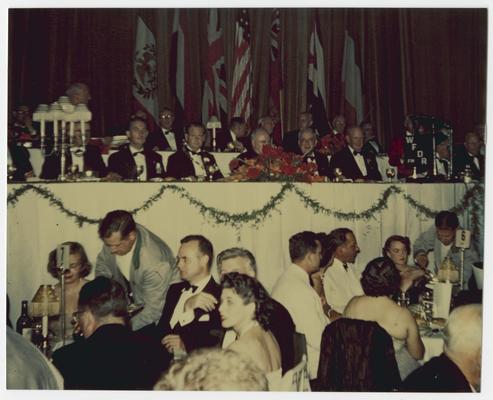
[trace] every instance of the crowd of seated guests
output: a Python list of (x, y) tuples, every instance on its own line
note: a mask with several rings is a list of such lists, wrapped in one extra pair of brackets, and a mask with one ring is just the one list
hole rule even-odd
[[(159, 115), (157, 128), (149, 132), (146, 112), (138, 111), (132, 116), (125, 130), (129, 143), (122, 146), (119, 151), (111, 156), (107, 167), (101, 156), (102, 142), (95, 142), (90, 137), (90, 124), (87, 124), (85, 144), (81, 141), (80, 127), (76, 126), (73, 145), (66, 149), (65, 175), (75, 166), (89, 170), (101, 178), (110, 181), (122, 179), (150, 180), (155, 178), (217, 180), (223, 177), (210, 150), (211, 142), (208, 132), (200, 122), (191, 122), (184, 128), (178, 126), (174, 111), (169, 107), (164, 107)], [(348, 126), (345, 115), (334, 115), (330, 132), (318, 132), (313, 123), (311, 111), (302, 111), (298, 118), (298, 128), (284, 133), (282, 144), (283, 151), (303, 155), (304, 161), (316, 164), (317, 174), (334, 179), (336, 169), (340, 170), (344, 178), (356, 181), (382, 181), (375, 157), (385, 152), (370, 121), (364, 121), (358, 126)], [(449, 137), (439, 131), (435, 136), (436, 162), (428, 164), (427, 169), (417, 171), (429, 175), (459, 177), (468, 167), (474, 180), (481, 180), (484, 176), (484, 128), (466, 133), (464, 143), (455, 145), (451, 158)], [(216, 148), (220, 151), (240, 152), (238, 159), (242, 161), (255, 158), (261, 153), (263, 145), (273, 143), (273, 133), (278, 127), (278, 121), (267, 115), (260, 117), (256, 126), (249, 127), (243, 118), (235, 116), (231, 119), (229, 127), (217, 137)], [(31, 121), (32, 112), (28, 105), (19, 103), (14, 110), (12, 122), (9, 126), (9, 156), (16, 169), (11, 179), (15, 181), (31, 178), (33, 174), (29, 159), (29, 153), (24, 146), (25, 142), (37, 144), (39, 140), (39, 127)], [(389, 164), (397, 168), (399, 178), (409, 178), (414, 170), (405, 161), (405, 144), (409, 137), (426, 138), (432, 137), (421, 117), (407, 115), (404, 122), (404, 134), (393, 138), (388, 148)], [(46, 155), (40, 176), (43, 179), (58, 179), (60, 172), (60, 149), (53, 150), (53, 142), (46, 145)], [(91, 98), (88, 85), (79, 82), (70, 85), (66, 93), (71, 105), (87, 104)], [(161, 157), (156, 151), (173, 151), (167, 172), (164, 168)], [(318, 152), (322, 145), (322, 137), (326, 141), (324, 153)], [(423, 140), (424, 146), (431, 148), (431, 140)], [(453, 170), (448, 168), (453, 160)], [(436, 171), (431, 167), (436, 163)]]
[[(386, 356), (396, 367), (396, 379), (384, 390), (398, 390), (402, 380), (404, 390), (430, 390), (470, 391), (479, 389), (481, 345), (481, 309), (465, 306), (452, 313), (445, 331), (444, 354), (420, 367), (424, 349), (417, 323), (410, 311), (394, 302), (396, 294), (413, 287), (416, 282), (427, 278), (426, 272), (433, 266), (408, 265), (409, 239), (396, 235), (390, 236), (383, 246), (384, 256), (370, 261), (361, 275), (357, 272), (355, 261), (359, 251), (356, 235), (348, 228), (337, 228), (328, 233), (299, 232), (289, 239), (289, 253), (291, 261), (272, 289), (272, 297), (256, 278), (257, 267), (254, 255), (244, 248), (225, 249), (216, 258), (220, 283), (211, 275), (214, 253), (213, 244), (202, 235), (188, 235), (181, 240), (176, 260), (168, 246), (156, 235), (134, 221), (127, 211), (116, 210), (108, 213), (100, 223), (99, 232), (103, 245), (96, 262), (96, 278), (90, 282), (85, 279), (91, 267), (83, 246), (70, 241), (70, 264), (65, 273), (66, 318), (73, 311), (84, 338), (61, 347), (53, 353), (53, 362), (62, 375), (65, 389), (120, 389), (227, 390), (275, 390), (283, 387), (284, 376), (301, 364), (296, 336), (304, 335), (303, 352), (306, 358), (306, 376), (313, 391), (334, 388), (360, 390), (352, 386), (339, 386), (352, 381), (326, 365), (329, 355), (333, 363), (335, 353), (324, 346), (355, 334), (361, 335), (360, 345), (371, 346), (362, 352), (369, 357), (364, 370), (367, 375), (356, 378), (369, 390), (377, 388), (380, 375), (372, 375), (373, 364), (378, 358), (369, 351), (386, 347)], [(244, 366), (244, 371), (224, 369), (224, 381), (219, 383), (206, 375), (213, 364), (221, 360), (234, 360)], [(439, 239), (445, 224), (453, 223), (455, 214), (445, 211), (438, 214), (433, 232)], [(48, 269), (60, 278), (52, 252)], [(132, 312), (128, 304), (141, 306), (137, 312)], [(58, 320), (54, 322), (50, 329), (59, 330)], [(366, 331), (378, 336), (366, 340)], [(73, 331), (68, 323), (67, 339)], [(471, 322), (467, 328), (461, 326), (466, 320)], [(445, 379), (454, 376), (455, 385)]]

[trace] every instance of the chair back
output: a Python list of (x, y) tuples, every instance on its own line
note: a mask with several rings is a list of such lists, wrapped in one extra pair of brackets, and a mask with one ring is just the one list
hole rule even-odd
[(344, 318), (340, 318), (327, 326), (323, 333), (321, 343), (321, 352), (318, 371), (319, 391), (375, 391), (379, 392), (392, 391), (399, 387), (401, 381), (394, 351), (392, 340), (388, 333), (375, 322)]
[(284, 374), (279, 382), (278, 387), (274, 387), (270, 388), (270, 391), (281, 391), (302, 392), (311, 391), (310, 386), (307, 363), (307, 355), (302, 355), (301, 361), (293, 368), (289, 370)]

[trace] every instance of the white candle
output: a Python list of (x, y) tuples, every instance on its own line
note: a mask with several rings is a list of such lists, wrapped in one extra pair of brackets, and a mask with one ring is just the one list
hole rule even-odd
[(57, 147), (58, 139), (58, 120), (56, 119), (53, 120), (54, 128), (54, 143), (55, 147)]
[(71, 146), (73, 145), (74, 131), (74, 125), (75, 125), (73, 121), (70, 121), (69, 124), (69, 142)]
[(82, 144), (84, 147), (85, 143), (86, 134), (85, 131), (86, 127), (85, 126), (85, 121), (83, 120), (81, 120), (81, 134)]
[(41, 133), (41, 139), (44, 139), (45, 137), (45, 119), (43, 116), (40, 122), (41, 128), (40, 135)]
[(45, 339), (48, 335), (48, 315), (44, 314), (42, 318), (42, 334)]

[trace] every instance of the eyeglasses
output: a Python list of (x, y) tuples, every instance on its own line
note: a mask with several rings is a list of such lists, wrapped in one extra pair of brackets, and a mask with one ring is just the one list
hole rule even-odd
[(162, 119), (166, 119), (173, 118), (173, 115), (169, 114), (165, 114), (167, 115), (160, 115), (159, 118)]

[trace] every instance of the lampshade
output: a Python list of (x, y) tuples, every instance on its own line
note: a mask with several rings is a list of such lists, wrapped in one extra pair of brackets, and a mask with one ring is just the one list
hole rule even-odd
[(41, 317), (45, 315), (52, 316), (59, 315), (60, 311), (60, 301), (55, 290), (55, 286), (51, 285), (40, 285), (36, 293), (33, 298), (31, 303), (32, 307), (31, 314), (34, 317)]

